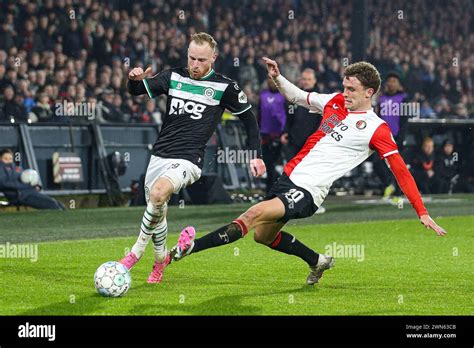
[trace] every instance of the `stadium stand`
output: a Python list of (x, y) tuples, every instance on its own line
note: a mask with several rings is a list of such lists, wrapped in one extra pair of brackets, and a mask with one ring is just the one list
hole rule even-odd
[[(152, 66), (154, 72), (185, 63), (188, 36), (193, 32), (206, 31), (213, 35), (219, 44), (219, 57), (216, 63), (216, 70), (238, 81), (253, 102), (257, 114), (259, 93), (266, 85), (266, 69), (259, 58), (265, 54), (281, 62), (282, 73), (295, 83), (303, 68), (316, 69), (319, 92), (331, 92), (341, 87), (341, 76), (345, 63), (351, 61), (350, 25), (351, 5), (346, 1), (221, 1), (152, 0), (140, 2), (99, 0), (95, 1), (49, 0), (30, 2), (26, 0), (8, 0), (0, 2), (0, 122), (5, 133), (11, 123), (52, 124), (67, 132), (64, 127), (84, 127), (92, 123), (107, 124), (151, 124), (153, 134), (160, 125), (166, 102), (162, 97), (149, 101), (144, 96), (132, 97), (126, 90), (127, 72), (133, 66)], [(369, 5), (369, 43), (366, 58), (379, 68), (383, 76), (393, 71), (398, 73), (408, 96), (406, 101), (418, 103), (421, 107), (419, 120), (410, 120), (412, 133), (407, 136), (407, 149), (418, 149), (424, 136), (432, 136), (438, 148), (449, 136), (461, 153), (471, 154), (470, 132), (465, 127), (474, 117), (474, 57), (473, 6), (471, 0), (403, 2), (399, 0), (381, 3), (370, 0)], [(89, 118), (86, 110), (74, 110), (71, 117), (63, 117), (68, 102), (96, 105), (94, 119)], [(135, 149), (144, 148), (155, 140), (145, 137), (141, 145), (135, 144)], [(4, 139), (0, 143), (18, 148), (17, 143)], [(128, 176), (120, 185), (126, 187), (132, 178)], [(88, 145), (79, 140), (76, 145), (85, 149)], [(99, 184), (89, 184), (88, 189), (101, 188)], [(90, 153), (87, 161), (95, 161)], [(459, 18), (459, 8), (465, 9)], [(74, 128), (79, 134), (84, 128)], [(114, 150), (112, 139), (108, 146)]]

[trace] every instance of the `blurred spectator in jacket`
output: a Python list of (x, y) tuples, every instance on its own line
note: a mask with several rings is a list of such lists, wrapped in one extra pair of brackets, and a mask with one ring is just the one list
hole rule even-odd
[(38, 99), (35, 106), (32, 108), (32, 112), (35, 114), (38, 119), (38, 122), (45, 122), (52, 121), (52, 116), (53, 116), (51, 108), (49, 96), (44, 93), (42, 93), (38, 95)]
[(100, 102), (97, 106), (99, 110), (98, 115), (98, 119), (100, 123), (124, 123), (127, 121), (125, 116), (121, 109), (119, 105), (114, 104), (114, 95), (112, 89), (106, 89), (101, 95)]
[[(310, 113), (309, 109), (295, 105), (290, 105), (287, 116), (287, 121), (283, 133), (280, 138), (281, 142), (286, 148), (286, 156), (288, 161), (296, 155), (301, 149), (305, 143), (308, 137), (316, 131), (321, 123), (322, 115), (314, 113)], [(300, 87), (305, 91), (309, 93), (314, 92), (318, 93), (316, 86), (317, 80), (315, 70), (308, 68), (302, 72), (300, 80)]]
[(436, 175), (434, 166), (435, 162), (434, 143), (431, 138), (427, 137), (423, 141), (420, 151), (416, 153), (411, 162), (411, 168), (414, 177), (419, 188), (421, 193), (430, 194), (436, 193), (437, 189)]
[(64, 206), (62, 204), (46, 195), (38, 192), (40, 188), (25, 184), (21, 180), (22, 169), (14, 164), (13, 159), (13, 151), (9, 149), (0, 150), (0, 191), (4, 193), (9, 202), (14, 205), (23, 205), (30, 206), (37, 209), (43, 209), (64, 210)]
[(158, 125), (161, 126), (162, 122), (161, 118), (161, 114), (157, 108), (156, 107), (156, 103), (154, 99), (148, 99), (145, 105), (145, 109), (141, 114), (139, 121), (141, 123), (153, 123)]
[(458, 181), (459, 175), (458, 154), (454, 152), (454, 145), (452, 140), (448, 139), (443, 142), (442, 146), (442, 150), (436, 154), (435, 163), (435, 170), (437, 178), (438, 186), (438, 193), (452, 193), (452, 192)]
[(267, 170), (266, 189), (268, 193), (278, 176), (275, 166), (281, 157), (281, 146), (280, 137), (283, 132), (286, 121), (286, 99), (279, 92), (272, 79), (267, 79), (268, 89), (262, 91), (260, 95), (260, 129), (262, 141), (262, 154)]
[(283, 75), (290, 81), (294, 83), (296, 83), (297, 82), (301, 72), (299, 63), (298, 62), (296, 58), (296, 55), (294, 51), (289, 51), (285, 53), (283, 63), (281, 63), (281, 69), (282, 75)]
[[(403, 151), (404, 142), (406, 131), (407, 121), (410, 116), (420, 116), (418, 115), (409, 115), (404, 112), (409, 109), (405, 107), (408, 100), (401, 84), (399, 74), (392, 72), (387, 75), (384, 88), (384, 93), (379, 96), (377, 110), (378, 116), (388, 124), (400, 151)], [(389, 199), (394, 193), (399, 194), (400, 192), (392, 174), (387, 167), (384, 161), (377, 156), (373, 156), (373, 161), (374, 171), (380, 179), (384, 187), (383, 199)]]
[(397, 73), (393, 72), (387, 75), (384, 93), (380, 96), (378, 101), (379, 115), (389, 126), (397, 144), (400, 150), (403, 148), (407, 122), (409, 117), (417, 116), (419, 115), (414, 115), (404, 114), (404, 111), (409, 109), (403, 105), (408, 102), (408, 96), (404, 91), (400, 81), (400, 77)]
[(20, 95), (16, 96), (13, 87), (7, 86), (4, 90), (3, 97), (4, 95), (3, 106), (3, 113), (4, 121), (25, 122), (27, 121), (27, 114), (26, 109), (23, 105), (23, 97)]

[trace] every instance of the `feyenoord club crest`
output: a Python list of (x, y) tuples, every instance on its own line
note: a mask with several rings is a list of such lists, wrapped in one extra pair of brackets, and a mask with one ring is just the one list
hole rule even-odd
[(357, 120), (356, 127), (360, 130), (365, 129), (367, 125), (365, 121), (361, 120), (359, 120), (358, 122)]

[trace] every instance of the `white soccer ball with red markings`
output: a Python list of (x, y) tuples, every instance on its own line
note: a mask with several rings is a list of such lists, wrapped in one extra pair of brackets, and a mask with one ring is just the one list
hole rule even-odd
[(125, 266), (118, 262), (112, 261), (103, 264), (97, 269), (94, 276), (94, 280), (95, 286), (97, 290), (102, 296), (107, 297), (117, 297), (125, 295), (128, 291), (131, 285), (131, 275), (129, 271)]

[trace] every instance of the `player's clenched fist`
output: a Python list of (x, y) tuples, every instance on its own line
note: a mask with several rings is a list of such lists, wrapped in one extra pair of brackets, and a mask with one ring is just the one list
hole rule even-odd
[(265, 63), (267, 67), (267, 72), (268, 70), (269, 77), (274, 78), (278, 77), (280, 74), (280, 73), (277, 62), (266, 57), (264, 57), (262, 58)]
[(128, 76), (130, 80), (142, 80), (151, 76), (152, 75), (152, 71), (151, 67), (148, 67), (144, 72), (143, 69), (141, 67), (138, 67), (134, 68), (130, 71)]

